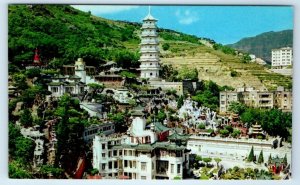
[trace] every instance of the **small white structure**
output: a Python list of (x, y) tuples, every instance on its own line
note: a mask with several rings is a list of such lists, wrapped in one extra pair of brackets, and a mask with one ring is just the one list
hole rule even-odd
[(57, 97), (59, 97), (66, 93), (75, 94), (75, 95), (82, 94), (83, 94), (86, 89), (87, 91), (87, 87), (86, 85), (90, 83), (96, 83), (100, 84), (91, 76), (88, 76), (85, 69), (86, 67), (85, 63), (82, 58), (78, 58), (78, 59), (75, 63), (75, 75), (57, 75), (51, 78), (52, 82), (48, 83), (48, 89), (51, 93), (52, 91), (52, 96)]
[(85, 102), (81, 102), (80, 104), (80, 108), (86, 110), (88, 113), (90, 117), (97, 117), (101, 119), (104, 118), (106, 118), (106, 114), (103, 111), (103, 106), (102, 104), (94, 103)]
[(276, 49), (272, 49), (272, 68), (275, 68), (280, 69), (284, 67), (286, 67), (292, 65), (293, 59), (293, 51), (291, 47), (282, 47), (284, 48)]
[(115, 127), (113, 123), (111, 122), (105, 122), (107, 123), (98, 124), (94, 124), (90, 126), (85, 128), (83, 135), (84, 141), (86, 141), (87, 142), (92, 140), (97, 134), (101, 133), (105, 135), (109, 135), (114, 133), (115, 131)]
[(51, 93), (52, 91), (52, 96), (57, 97), (59, 97), (66, 93), (75, 94), (80, 94), (84, 93), (84, 92), (86, 85), (82, 82), (79, 80), (82, 79), (78, 76), (74, 75), (75, 76), (69, 76), (57, 75), (53, 77), (52, 78), (52, 82), (48, 83), (48, 89)]
[(131, 93), (126, 89), (116, 89), (118, 90), (113, 90), (114, 94), (113, 93), (113, 98), (120, 103), (124, 104), (128, 104), (133, 98), (134, 97), (132, 93)]

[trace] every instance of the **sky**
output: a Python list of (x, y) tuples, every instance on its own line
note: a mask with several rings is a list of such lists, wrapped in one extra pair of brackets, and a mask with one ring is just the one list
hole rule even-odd
[[(279, 31), (289, 29), (293, 29), (293, 21), (294, 12), (292, 6), (161, 6), (151, 5), (151, 15), (157, 19), (158, 19), (157, 27), (169, 29), (198, 36), (212, 39), (221, 44), (231, 44), (236, 42), (245, 37), (252, 37), (264, 32), (275, 31)], [(92, 15), (114, 20), (122, 20), (134, 22), (142, 22), (142, 19), (148, 14), (149, 6), (130, 6), (94, 5), (74, 5), (74, 7), (83, 11), (91, 11)]]

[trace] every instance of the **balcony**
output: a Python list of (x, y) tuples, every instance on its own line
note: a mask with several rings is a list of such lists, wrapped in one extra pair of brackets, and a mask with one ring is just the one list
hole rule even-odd
[(159, 45), (158, 40), (154, 39), (156, 40), (141, 40), (143, 41), (139, 44), (144, 45), (148, 45), (146, 44), (153, 45), (158, 45), (158, 43)]
[(154, 53), (159, 52), (159, 50), (155, 48), (141, 48), (140, 52), (156, 52)]
[(152, 37), (156, 37), (159, 35), (155, 32), (144, 32), (140, 35), (143, 37), (149, 37), (147, 36)]
[(157, 28), (155, 24), (143, 24), (142, 27), (142, 29), (148, 29), (146, 28), (156, 29)]

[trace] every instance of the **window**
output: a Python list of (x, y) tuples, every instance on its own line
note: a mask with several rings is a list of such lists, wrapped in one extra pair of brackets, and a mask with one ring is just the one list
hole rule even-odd
[(102, 149), (105, 149), (105, 144), (102, 144)]
[(143, 180), (146, 180), (146, 176), (141, 176), (142, 181)]
[(150, 73), (150, 77), (151, 76), (154, 74)]
[(74, 91), (74, 87), (67, 87), (65, 88), (66, 92), (70, 93)]
[(122, 150), (119, 150), (119, 156), (122, 156)]
[(118, 168), (118, 166), (117, 161), (114, 161), (114, 168)]
[(142, 171), (146, 171), (146, 162), (141, 162), (141, 169)]
[(174, 173), (174, 164), (171, 164), (171, 173)]
[(128, 165), (128, 161), (126, 160), (124, 160), (124, 167), (127, 167)]
[(111, 157), (111, 151), (108, 152), (108, 157)]
[(55, 93), (59, 92), (58, 91), (58, 87), (51, 87), (51, 91)]
[(102, 170), (105, 170), (106, 166), (105, 164), (102, 164)]
[(112, 169), (112, 162), (110, 160), (109, 165), (109, 169)]
[(102, 158), (105, 158), (105, 153), (102, 153)]
[(177, 173), (181, 173), (181, 164), (177, 164)]
[(117, 156), (117, 150), (114, 150), (113, 152), (113, 156)]

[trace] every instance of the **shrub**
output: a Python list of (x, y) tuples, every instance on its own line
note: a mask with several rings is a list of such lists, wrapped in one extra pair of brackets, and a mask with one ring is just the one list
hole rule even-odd
[(238, 72), (236, 71), (231, 71), (230, 75), (232, 76), (230, 77), (237, 77), (238, 76)]

